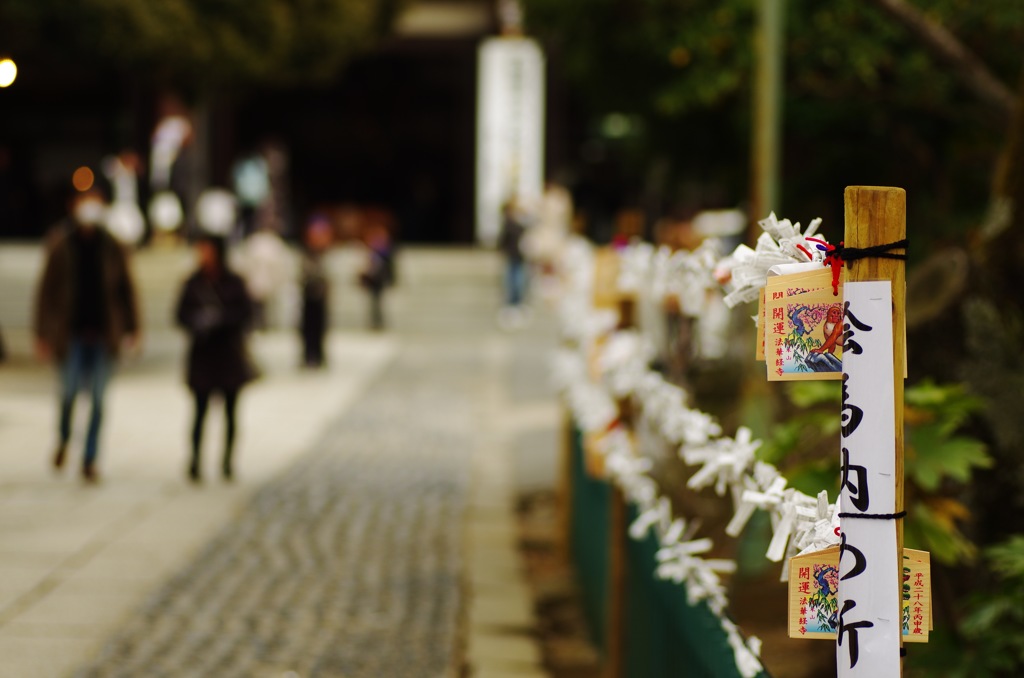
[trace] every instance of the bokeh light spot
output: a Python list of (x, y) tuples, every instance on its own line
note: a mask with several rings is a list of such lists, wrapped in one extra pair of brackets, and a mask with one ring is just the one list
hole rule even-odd
[(15, 80), (17, 76), (17, 67), (14, 61), (9, 58), (0, 59), (0, 88), (4, 88), (10, 86)]
[(75, 170), (72, 176), (72, 183), (75, 189), (80, 192), (84, 192), (90, 190), (94, 184), (94, 173), (89, 167), (83, 166)]

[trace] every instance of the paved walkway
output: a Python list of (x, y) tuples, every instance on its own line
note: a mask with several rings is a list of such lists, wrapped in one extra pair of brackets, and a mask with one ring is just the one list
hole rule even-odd
[[(344, 329), (332, 338), (330, 370), (317, 374), (294, 370), (294, 340), (288, 333), (261, 336), (255, 346), (267, 376), (244, 395), (238, 461), (241, 482), (193, 487), (183, 481), (187, 397), (177, 380), (180, 339), (155, 327), (147, 354), (113, 382), (100, 488), (83, 487), (74, 477), (53, 477), (45, 466), (53, 421), (53, 382), (48, 372), (16, 356), (0, 375), (0, 676), (347, 676), (456, 676), (464, 663), (480, 676), (537, 676), (539, 657), (528, 635), (532, 618), (515, 551), (514, 497), (520, 485), (551, 482), (556, 409), (544, 379), (544, 356), (551, 343), (549, 324), (511, 338), (493, 331), (496, 261), (477, 252), (413, 252), (403, 262), (404, 284), (391, 301), (397, 332), (378, 336)], [(152, 297), (167, 303), (168, 272), (181, 269), (154, 254), (136, 264)], [(358, 298), (348, 291), (336, 316), (350, 323), (361, 317)], [(16, 325), (0, 318), (18, 354), (27, 346)], [(216, 468), (216, 426), (208, 431), (208, 470)]]

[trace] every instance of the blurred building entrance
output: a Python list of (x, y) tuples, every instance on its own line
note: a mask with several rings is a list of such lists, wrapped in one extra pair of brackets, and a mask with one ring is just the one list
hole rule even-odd
[(419, 2), (396, 21), (395, 34), (372, 53), (352, 63), (333, 86), (261, 94), (239, 104), (236, 113), (238, 146), (254, 145), (270, 135), (289, 147), (296, 216), (317, 206), (346, 205), (381, 208), (392, 213), (400, 239), (407, 242), (440, 243), (471, 243), (474, 239), (474, 201), (476, 85), (477, 52), (481, 39), (494, 31), (494, 18), (488, 2), (445, 3)]
[[(43, 45), (26, 47), (17, 86), (4, 91), (0, 131), (0, 238), (37, 238), (64, 213), (74, 171), (84, 166), (105, 182), (100, 166), (105, 157), (132, 150), (147, 169), (153, 130), (160, 118), (159, 104), (167, 95), (180, 97), (195, 130), (172, 170), (171, 185), (181, 196), (187, 218), (199, 192), (210, 185), (232, 187), (232, 166), (273, 141), (288, 157), (287, 206), (281, 210), (287, 231), (302, 223), (311, 210), (347, 206), (389, 214), (402, 241), (441, 244), (474, 241), (474, 165), (477, 49), (482, 39), (498, 31), (494, 0), (411, 0), (403, 4), (385, 34), (331, 83), (296, 85), (239, 83), (177, 89), (146, 70), (114, 67), (99, 60), (77, 62), (66, 54), (51, 56)], [(139, 198), (144, 206), (150, 198), (149, 176), (140, 176)]]

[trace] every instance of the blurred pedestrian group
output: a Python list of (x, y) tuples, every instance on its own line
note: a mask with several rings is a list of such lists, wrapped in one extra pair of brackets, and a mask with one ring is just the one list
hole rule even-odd
[[(330, 326), (331, 280), (326, 256), (335, 240), (335, 226), (329, 214), (315, 213), (303, 227), (297, 256), (274, 227), (262, 222), (243, 240), (237, 232), (211, 233), (209, 228), (193, 237), (196, 264), (178, 292), (173, 321), (186, 335), (185, 381), (193, 406), (185, 477), (194, 482), (203, 480), (203, 439), (211, 403), (223, 406), (225, 426), (219, 467), (224, 480), (234, 479), (239, 399), (243, 388), (261, 375), (249, 345), (250, 334), (277, 324), (272, 320), (274, 303), (288, 304), (288, 289), (296, 289), (292, 311), (300, 345), (298, 365), (319, 369), (328, 363), (325, 338)], [(45, 258), (35, 297), (33, 327), (37, 357), (54, 365), (59, 376), (57, 441), (52, 453), (52, 464), (58, 471), (67, 465), (76, 404), (84, 392), (89, 396), (91, 410), (84, 435), (81, 475), (89, 484), (99, 481), (100, 444), (106, 391), (119, 355), (140, 350), (141, 324), (138, 296), (129, 261), (129, 245), (137, 239), (121, 237), (107, 222), (119, 205), (107, 203), (102, 189), (93, 187), (73, 193), (66, 218), (46, 237)], [(357, 281), (368, 292), (371, 329), (384, 328), (383, 292), (394, 282), (393, 243), (388, 227), (377, 222), (367, 226), (361, 243), (366, 256)], [(108, 168), (115, 176), (135, 160), (126, 155)], [(120, 197), (131, 190), (122, 186)]]

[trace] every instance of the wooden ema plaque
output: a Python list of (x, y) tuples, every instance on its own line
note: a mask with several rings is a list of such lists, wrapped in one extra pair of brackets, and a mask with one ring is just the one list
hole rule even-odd
[[(839, 546), (791, 558), (789, 565), (789, 601), (788, 608), (789, 638), (836, 640), (838, 621)], [(929, 633), (933, 626), (930, 575), (930, 557), (927, 552), (904, 548), (903, 561), (903, 585), (902, 634), (904, 642), (927, 642)]]

